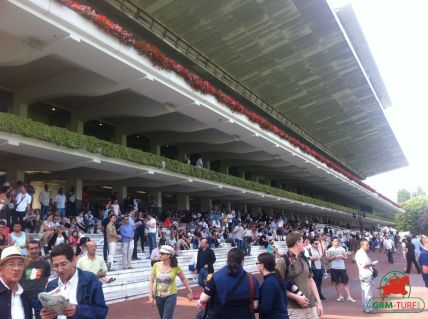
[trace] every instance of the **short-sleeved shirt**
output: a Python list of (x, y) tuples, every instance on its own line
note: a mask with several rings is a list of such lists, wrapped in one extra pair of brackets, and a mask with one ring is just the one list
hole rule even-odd
[[(329, 256), (345, 256), (346, 252), (344, 248), (342, 247), (332, 247), (327, 250), (327, 254), (329, 254)], [(345, 263), (343, 259), (335, 259), (331, 261), (331, 268), (334, 269), (346, 269), (345, 267)]]
[(101, 270), (101, 271), (106, 272), (107, 271), (107, 267), (105, 261), (99, 256), (95, 256), (95, 258), (91, 260), (88, 256), (84, 256), (78, 259), (77, 267), (85, 271), (88, 271), (93, 273), (96, 274)]
[(16, 210), (18, 212), (24, 212), (26, 211), (29, 204), (31, 204), (32, 200), (32, 197), (27, 193), (23, 195), (24, 194), (20, 193), (16, 196), (16, 205), (17, 203)]
[(155, 263), (152, 268), (152, 273), (154, 276), (154, 288), (153, 288), (155, 296), (163, 297), (178, 293), (175, 281), (177, 275), (182, 271), (179, 266), (171, 268), (171, 270), (167, 272), (162, 272), (160, 269), (160, 263)]
[(114, 224), (110, 222), (107, 226), (107, 240), (109, 244), (113, 242), (117, 243), (118, 241), (117, 237), (116, 237), (109, 235), (110, 233), (117, 234), (116, 228), (115, 224)]
[[(419, 263), (422, 269), (423, 266), (428, 266), (428, 251), (421, 247), (421, 249), (419, 257)], [(424, 274), (423, 272), (422, 276), (425, 283), (425, 286), (428, 287), (428, 274)]]
[[(206, 294), (211, 297), (209, 308), (218, 309), (225, 300), (228, 293), (235, 285), (242, 275), (244, 271), (242, 267), (236, 276), (228, 275), (229, 269), (227, 265), (208, 278), (204, 292)], [(245, 273), (245, 276), (237, 289), (228, 298), (229, 302), (223, 307), (221, 315), (222, 318), (250, 318), (250, 283), (248, 278), (248, 274)], [(254, 287), (254, 300), (258, 300), (260, 295), (259, 290), (259, 281), (252, 275)]]
[(56, 202), (56, 206), (58, 209), (62, 209), (65, 208), (66, 196), (64, 194), (60, 195), (62, 194), (57, 194), (54, 201)]
[(50, 276), (50, 264), (42, 259), (38, 259), (40, 260), (36, 262), (30, 262), (24, 271), (23, 276), (21, 281), (21, 285), (27, 294), (30, 298), (37, 297), (38, 293), (44, 292), (47, 281)]
[(371, 276), (372, 274), (372, 267), (366, 268), (363, 266), (372, 262), (371, 261), (367, 254), (363, 249), (359, 249), (356, 253), (355, 256), (355, 260), (357, 264), (359, 271), (359, 277), (362, 278), (366, 278)]

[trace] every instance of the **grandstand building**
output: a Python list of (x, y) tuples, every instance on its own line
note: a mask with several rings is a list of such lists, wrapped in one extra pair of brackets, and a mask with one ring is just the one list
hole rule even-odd
[(100, 203), (114, 192), (122, 199), (132, 194), (152, 209), (209, 210), (213, 207), (234, 208), (255, 214), (283, 212), (290, 218), (308, 219), (316, 218), (321, 222), (333, 221), (341, 225), (357, 225), (356, 214), (363, 213), (365, 226), (392, 224), (392, 216), (404, 210), (364, 183), (364, 178), (408, 165), (406, 159), (383, 113), (391, 103), (351, 6), (335, 10), (325, 0), (247, 1), (197, 1), (109, 0), (105, 1), (37, 0), (6, 0), (0, 2), (0, 170), (4, 181), (31, 181), (38, 193), (47, 182), (53, 193), (59, 188), (75, 187), (78, 204), (82, 199), (83, 187), (88, 187), (92, 200)]

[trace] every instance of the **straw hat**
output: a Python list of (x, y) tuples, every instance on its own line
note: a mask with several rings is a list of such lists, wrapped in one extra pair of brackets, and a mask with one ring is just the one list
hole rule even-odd
[(20, 259), (24, 261), (25, 268), (26, 267), (27, 267), (30, 261), (30, 260), (22, 255), (22, 253), (21, 249), (15, 246), (10, 246), (2, 250), (0, 264), (1, 267), (6, 261), (13, 259)]

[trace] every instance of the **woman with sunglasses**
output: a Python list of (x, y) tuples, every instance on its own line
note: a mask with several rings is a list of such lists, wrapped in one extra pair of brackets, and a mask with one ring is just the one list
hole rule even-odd
[(155, 300), (157, 307), (161, 319), (172, 319), (177, 300), (177, 289), (175, 281), (177, 275), (178, 276), (187, 290), (187, 297), (189, 301), (193, 300), (193, 294), (186, 277), (178, 264), (175, 254), (175, 249), (172, 247), (164, 244), (159, 251), (161, 261), (154, 264), (152, 268), (149, 285), (149, 290), (151, 293), (149, 296), (149, 301), (153, 306)]
[(258, 257), (257, 267), (260, 273), (264, 275), (264, 280), (260, 288), (260, 296), (258, 310), (260, 319), (288, 319), (287, 300), (285, 293), (284, 283), (279, 273), (275, 268), (276, 264), (275, 257), (268, 253), (261, 253)]

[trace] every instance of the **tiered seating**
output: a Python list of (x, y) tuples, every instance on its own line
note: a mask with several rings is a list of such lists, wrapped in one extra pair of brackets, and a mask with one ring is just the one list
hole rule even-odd
[[(116, 277), (116, 281), (109, 284), (105, 284), (103, 288), (107, 303), (114, 303), (143, 297), (148, 295), (148, 291), (149, 279), (151, 270), (150, 261), (147, 257), (149, 256), (147, 248), (145, 253), (138, 252), (138, 256), (142, 260), (132, 261), (132, 266), (135, 269), (121, 270), (122, 262), (121, 244), (118, 242), (116, 255), (114, 265), (111, 267), (117, 270), (109, 271), (108, 276)], [(187, 269), (192, 257), (197, 251), (192, 249), (187, 251), (180, 251), (178, 255), (178, 262), (189, 281), (191, 286), (197, 286), (197, 277)], [(253, 273), (257, 273), (256, 263), (257, 257), (260, 253), (265, 252), (265, 248), (258, 246), (252, 246), (251, 256), (246, 256), (244, 268), (249, 272)], [(227, 254), (231, 247), (228, 244), (223, 247), (214, 249), (217, 259), (214, 266), (215, 270), (222, 268), (226, 263)], [(102, 256), (103, 243), (103, 239), (102, 235), (96, 234), (92, 234), (88, 236), (98, 243), (97, 248), (97, 255)], [(285, 242), (275, 242), (281, 252), (286, 252), (286, 247)], [(178, 289), (183, 288), (181, 281), (177, 277), (177, 285)]]

